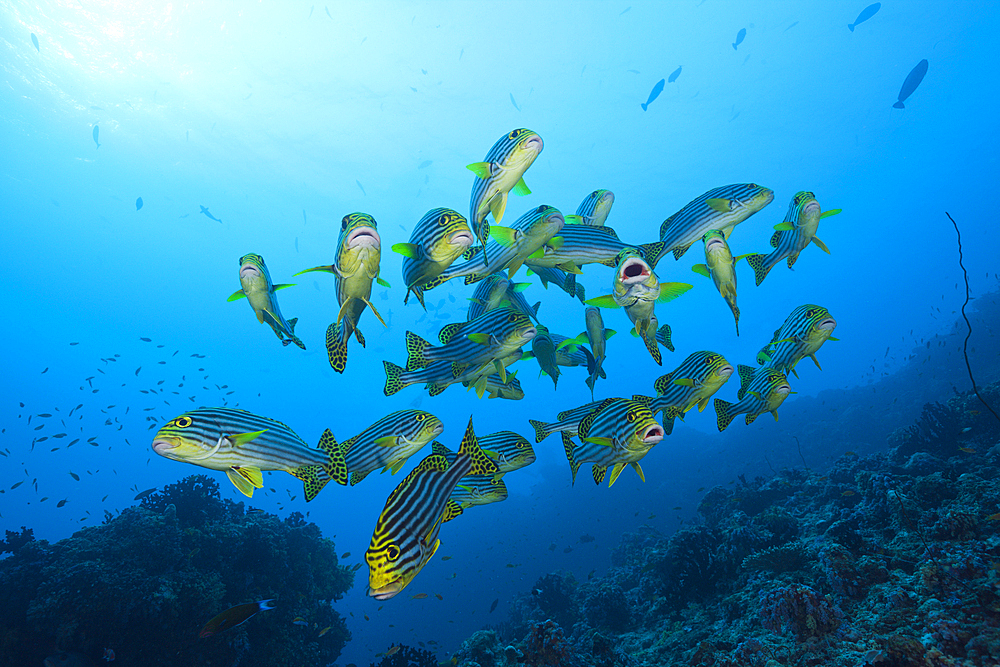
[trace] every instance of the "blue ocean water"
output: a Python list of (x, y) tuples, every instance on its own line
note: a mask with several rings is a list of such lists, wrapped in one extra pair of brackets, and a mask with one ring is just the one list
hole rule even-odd
[[(530, 438), (528, 422), (590, 401), (583, 369), (565, 369), (557, 389), (527, 361), (515, 365), (526, 395), (522, 401), (482, 400), (458, 385), (433, 398), (417, 386), (385, 398), (382, 360), (405, 362), (404, 331), (433, 339), (442, 323), (463, 320), (472, 288), (453, 281), (427, 293), (428, 313), (404, 298), (400, 256), (389, 251), (427, 210), (445, 205), (466, 215), (473, 177), (469, 170), (505, 132), (525, 126), (540, 134), (546, 147), (524, 176), (532, 194), (509, 199), (505, 222), (544, 202), (570, 215), (587, 194), (601, 187), (616, 193), (608, 224), (630, 243), (655, 242), (661, 222), (703, 192), (727, 183), (756, 182), (774, 190), (774, 203), (737, 227), (729, 241), (734, 253), (763, 252), (796, 191), (812, 190), (825, 209), (844, 209), (818, 228), (831, 255), (809, 246), (790, 272), (782, 262), (759, 288), (745, 264), (739, 265), (740, 336), (719, 293), (690, 267), (704, 258), (697, 243), (679, 262), (668, 256), (656, 267), (660, 280), (690, 282), (695, 289), (656, 310), (678, 347), (656, 367), (621, 311), (604, 311), (605, 324), (615, 329), (597, 398), (652, 392), (652, 382), (695, 350), (715, 350), (748, 365), (794, 306), (823, 304), (837, 320), (837, 338), (820, 349), (821, 371), (804, 361), (784, 411), (823, 392), (863, 386), (892, 374), (929, 338), (949, 332), (965, 293), (949, 211), (960, 225), (973, 296), (995, 288), (996, 233), (991, 214), (998, 173), (996, 3), (885, 2), (876, 16), (848, 31), (864, 3), (719, 2), (469, 3), (133, 3), (67, 2), (0, 4), (5, 88), (0, 99), (2, 256), (7, 282), (0, 482), (0, 526), (33, 526), (36, 536), (54, 541), (134, 503), (135, 494), (205, 470), (157, 457), (149, 447), (156, 425), (198, 405), (230, 405), (282, 420), (313, 445), (326, 427), (343, 440), (393, 410), (420, 406), (446, 422), (442, 442), (456, 449), (470, 414), (480, 434), (510, 428)], [(501, 621), (506, 601), (555, 568), (586, 575), (605, 566), (620, 534), (645, 522), (666, 533), (695, 518), (696, 490), (798, 461), (796, 424), (764, 417), (748, 427), (739, 420), (721, 435), (710, 410), (692, 413), (643, 461), (647, 482), (626, 470), (613, 488), (593, 486), (585, 469), (574, 486), (556, 437), (536, 446), (537, 463), (507, 476), (508, 501), (472, 510), (442, 530), (442, 549), (404, 593), (380, 606), (365, 596), (365, 568), (338, 607), (354, 635), (340, 661), (363, 663), (392, 643), (437, 640), (445, 653), (480, 626)], [(341, 217), (356, 210), (375, 216), (382, 240), (381, 275), (393, 286), (372, 292), (386, 328), (367, 312), (360, 319), (368, 347), (350, 342), (347, 371), (337, 375), (326, 362), (323, 333), (338, 311), (332, 275), (292, 273), (333, 261)], [(375, 475), (356, 487), (329, 486), (307, 506), (298, 480), (270, 472), (251, 504), (282, 515), (302, 510), (359, 563), (385, 498), (418, 457), (397, 476)], [(282, 347), (243, 303), (225, 301), (239, 287), (238, 259), (249, 251), (263, 254), (275, 282), (298, 284), (279, 293), (280, 307), (308, 348)], [(580, 302), (522, 272), (528, 302), (542, 301), (538, 317), (555, 332), (574, 337), (585, 328)], [(610, 292), (613, 270), (588, 264), (579, 280), (593, 296)], [(892, 108), (905, 77), (924, 58), (929, 72), (901, 110)], [(840, 452), (802, 440), (802, 455), (819, 464)], [(933, 386), (969, 388), (959, 374), (919, 380)], [(651, 89), (680, 66), (683, 71), (643, 110)], [(860, 412), (836, 408), (829, 422), (864, 421)], [(212, 473), (233, 501), (246, 500), (218, 473)], [(718, 395), (734, 401), (735, 378)]]

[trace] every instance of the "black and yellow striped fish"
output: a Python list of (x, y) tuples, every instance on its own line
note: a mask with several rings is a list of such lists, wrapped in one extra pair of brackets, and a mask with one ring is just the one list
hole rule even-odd
[[(470, 201), (470, 223), (484, 251), (491, 227), (485, 218), (492, 212), (494, 224), (499, 224), (503, 219), (508, 193), (513, 190), (516, 195), (528, 195), (530, 191), (524, 181), (523, 175), (543, 149), (543, 142), (538, 133), (522, 128), (512, 131), (500, 138), (489, 151), (483, 161), (471, 164), (467, 167), (475, 174)], [(484, 259), (489, 260), (488, 254)]]
[(411, 456), (443, 432), (444, 426), (440, 419), (428, 412), (412, 409), (394, 412), (380, 419), (358, 434), (342, 442), (340, 446), (344, 454), (350, 475), (351, 486), (359, 483), (370, 473), (382, 467), (382, 472), (390, 471), (395, 475)]
[(405, 588), (433, 556), (440, 544), (438, 536), (442, 522), (462, 512), (462, 508), (453, 501), (449, 502), (450, 496), (461, 479), (469, 474), (488, 475), (498, 473), (498, 467), (478, 446), (471, 417), (456, 457), (450, 465), (446, 456), (433, 453), (424, 458), (391, 493), (377, 521), (365, 558), (369, 571), (369, 584), (368, 595), (379, 600), (389, 599)]
[(306, 345), (293, 333), (297, 319), (286, 320), (280, 311), (274, 291), (293, 286), (292, 284), (273, 284), (268, 270), (261, 255), (250, 253), (240, 258), (240, 275), (241, 289), (232, 294), (227, 300), (233, 301), (246, 297), (260, 323), (266, 322), (286, 347), (291, 342), (304, 350)]
[(709, 399), (728, 381), (734, 371), (734, 367), (720, 354), (709, 351), (697, 351), (688, 355), (675, 370), (654, 380), (654, 390), (657, 395), (649, 404), (654, 415), (673, 406), (680, 408), (682, 414), (697, 406), (701, 412), (707, 407)]
[(419, 303), (424, 306), (423, 292), (427, 283), (435, 279), (472, 245), (474, 238), (466, 218), (452, 209), (437, 208), (429, 211), (418, 221), (412, 232), (408, 243), (397, 243), (392, 246), (392, 250), (403, 255), (402, 270), (403, 278), (408, 290), (404, 300), (405, 305), (411, 293), (415, 295)]
[(638, 400), (606, 399), (601, 407), (589, 413), (578, 425), (577, 434), (583, 444), (566, 447), (566, 455), (571, 467), (573, 483), (580, 465), (585, 462), (593, 463), (593, 476), (595, 483), (599, 485), (610, 467), (609, 487), (613, 485), (626, 465), (631, 465), (644, 482), (644, 474), (638, 462), (652, 447), (660, 442), (665, 434), (663, 428), (655, 419), (650, 409)]
[(759, 416), (770, 411), (777, 422), (777, 409), (789, 394), (793, 393), (785, 375), (774, 369), (764, 368), (757, 371), (743, 391), (744, 395), (734, 404), (718, 398), (714, 400), (717, 417), (717, 425), (720, 432), (725, 430), (737, 415), (746, 414), (745, 421), (748, 426)]
[(576, 273), (569, 273), (560, 269), (536, 266), (529, 266), (527, 273), (528, 276), (537, 275), (543, 286), (547, 289), (549, 283), (552, 283), (567, 293), (571, 297), (576, 296), (582, 304), (586, 299), (584, 286), (576, 282)]
[(575, 215), (579, 220), (580, 224), (592, 226), (604, 226), (614, 202), (614, 194), (610, 190), (600, 189), (593, 192), (583, 200), (576, 211)]
[(770, 240), (770, 244), (774, 250), (767, 255), (759, 254), (748, 255), (747, 259), (755, 274), (756, 286), (760, 285), (773, 267), (786, 257), (789, 270), (794, 266), (799, 254), (811, 242), (829, 255), (829, 248), (816, 236), (819, 220), (840, 213), (842, 209), (838, 209), (822, 212), (813, 192), (801, 191), (792, 198), (788, 211), (783, 221), (774, 227), (775, 231)]
[[(501, 307), (509, 307), (528, 316), (537, 322), (537, 311), (541, 303), (539, 302), (530, 307), (522, 293), (531, 283), (515, 283), (502, 273), (495, 273), (478, 282), (470, 302), (467, 314), (467, 321), (472, 321), (486, 312)], [(443, 327), (438, 339), (443, 341), (442, 336), (450, 337), (449, 328), (453, 329), (462, 328), (463, 324), (457, 323)]]
[[(480, 367), (468, 368), (464, 372), (450, 361), (436, 361), (424, 368), (408, 370), (387, 361), (383, 361), (386, 377), (386, 381), (383, 392), (388, 397), (413, 384), (424, 384), (431, 396), (436, 396), (453, 384), (462, 383), (469, 387), (476, 386), (479, 397), (488, 391), (493, 399), (498, 392), (504, 398), (523, 398), (523, 393), (513, 374), (507, 375), (506, 379), (501, 379), (497, 373), (484, 378)], [(498, 360), (505, 368), (522, 357), (519, 350)]]
[(753, 183), (727, 185), (712, 189), (685, 205), (682, 209), (665, 220), (660, 226), (660, 239), (664, 244), (663, 252), (673, 252), (675, 259), (679, 259), (691, 245), (702, 239), (706, 232), (712, 229), (722, 231), (727, 239), (735, 226), (762, 209), (773, 200), (773, 191)]
[(263, 488), (261, 472), (283, 470), (303, 481), (306, 500), (310, 502), (331, 479), (340, 484), (348, 484), (348, 470), (343, 453), (329, 430), (324, 431), (317, 449), (312, 449), (286, 425), (278, 421), (233, 408), (204, 408), (187, 412), (171, 420), (158, 431), (152, 443), (153, 451), (166, 458), (190, 463), (214, 470), (224, 471), (239, 491), (248, 497), (252, 497), (254, 488)]
[(795, 368), (801, 359), (808, 357), (822, 370), (815, 354), (827, 340), (838, 341), (832, 335), (838, 323), (826, 308), (813, 304), (805, 304), (794, 309), (785, 320), (779, 329), (775, 331), (771, 341), (757, 355), (757, 362), (765, 368), (771, 368), (787, 373), (791, 372), (797, 376)]
[(536, 455), (530, 443), (523, 436), (511, 431), (501, 431), (479, 437), (478, 442), (485, 453), (498, 465), (498, 474), (504, 474), (531, 465), (536, 459)]

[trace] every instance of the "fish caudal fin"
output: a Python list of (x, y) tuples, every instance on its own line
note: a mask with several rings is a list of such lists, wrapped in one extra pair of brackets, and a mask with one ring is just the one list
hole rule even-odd
[(533, 428), (535, 432), (535, 442), (536, 444), (541, 442), (553, 432), (550, 428), (549, 424), (535, 420), (529, 420), (529, 423)]
[(717, 415), (717, 425), (720, 432), (724, 431), (733, 420), (736, 415), (729, 412), (733, 404), (722, 399), (716, 398), (714, 400), (714, 404)]
[(768, 256), (761, 254), (751, 254), (746, 257), (748, 263), (754, 271), (755, 277), (755, 282), (756, 286), (760, 285), (766, 277), (772, 267), (765, 261)]
[(402, 375), (405, 369), (388, 361), (383, 361), (386, 377), (385, 386), (383, 392), (385, 396), (391, 396), (397, 393), (407, 385), (402, 380)]
[(470, 416), (466, 431), (458, 451), (459, 456), (466, 456), (471, 459), (472, 463), (470, 474), (484, 475), (499, 472), (499, 469), (495, 462), (488, 457), (479, 446), (474, 432), (472, 416)]
[(329, 362), (334, 372), (343, 373), (346, 367), (347, 359), (347, 345), (348, 337), (345, 332), (347, 325), (347, 320), (342, 320), (339, 324), (335, 322), (329, 325), (326, 332), (326, 346)]
[(407, 353), (407, 358), (406, 369), (409, 370), (426, 367), (430, 362), (426, 355), (426, 351), (431, 347), (430, 343), (411, 331), (406, 331), (405, 336), (405, 342)]
[(322, 490), (331, 479), (342, 485), (346, 485), (350, 478), (343, 453), (329, 429), (326, 429), (321, 437), (318, 447), (329, 456), (329, 462), (321, 465), (309, 465), (288, 471), (303, 482), (305, 499), (308, 503)]
[(664, 324), (656, 331), (655, 336), (656, 340), (669, 350), (672, 352), (676, 350), (672, 342), (672, 332), (669, 324)]

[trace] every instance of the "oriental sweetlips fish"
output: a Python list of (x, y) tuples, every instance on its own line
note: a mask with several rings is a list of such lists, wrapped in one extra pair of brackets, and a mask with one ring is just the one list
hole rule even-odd
[(206, 638), (244, 623), (259, 612), (274, 609), (274, 598), (253, 603), (237, 605), (226, 610), (213, 618), (204, 625), (199, 634), (199, 638)]
[(528, 466), (536, 460), (536, 455), (530, 443), (522, 436), (511, 431), (502, 431), (490, 434), (478, 438), (478, 443), (488, 457), (498, 465), (498, 476)]
[(655, 304), (668, 302), (691, 289), (692, 285), (684, 283), (660, 283), (649, 264), (640, 257), (639, 253), (632, 250), (625, 250), (620, 255), (614, 278), (612, 294), (587, 300), (586, 304), (600, 307), (623, 308), (634, 325), (634, 331), (644, 342), (652, 357), (659, 364), (663, 363), (655, 337), (656, 327), (653, 323)]
[(575, 216), (568, 216), (567, 222), (577, 223), (592, 226), (604, 226), (614, 202), (614, 195), (612, 191), (604, 189), (600, 189), (593, 192), (584, 199), (576, 210)]
[(352, 213), (342, 219), (335, 265), (319, 266), (301, 271), (295, 275), (315, 271), (334, 273), (338, 301), (340, 308), (336, 321), (330, 324), (326, 333), (326, 344), (330, 365), (337, 373), (344, 373), (347, 361), (347, 345), (352, 333), (361, 345), (366, 346), (358, 325), (359, 319), (365, 308), (369, 307), (384, 327), (385, 322), (370, 300), (373, 280), (384, 287), (389, 287), (388, 283), (379, 277), (381, 239), (377, 231), (377, 224), (373, 217), (365, 213)]
[(166, 458), (226, 472), (228, 477), (241, 493), (251, 498), (255, 488), (263, 488), (261, 472), (283, 470), (303, 481), (305, 499), (310, 502), (331, 479), (346, 486), (349, 476), (345, 458), (329, 430), (324, 431), (317, 449), (312, 449), (293, 431), (281, 422), (238, 409), (220, 407), (192, 410), (172, 419), (157, 432), (151, 447), (156, 453)]
[(622, 242), (612, 228), (607, 226), (592, 226), (580, 224), (566, 224), (559, 235), (563, 242), (557, 246), (544, 246), (542, 257), (532, 257), (524, 261), (526, 265), (537, 272), (539, 267), (557, 268), (572, 274), (581, 274), (580, 266), (590, 263), (599, 263), (611, 267), (616, 266), (620, 253), (624, 250), (633, 250), (649, 263), (650, 267), (655, 267), (666, 247), (662, 242), (633, 245)]
[(233, 301), (246, 297), (260, 323), (266, 322), (285, 346), (292, 342), (302, 349), (306, 349), (301, 340), (293, 334), (297, 318), (286, 320), (279, 309), (275, 294), (277, 290), (295, 285), (289, 284), (273, 284), (267, 268), (262, 257), (252, 252), (240, 258), (240, 266), (239, 275), (242, 288), (231, 295), (227, 300)]
[[(467, 313), (467, 321), (472, 321), (486, 312), (502, 307), (509, 307), (537, 321), (537, 312), (540, 302), (536, 302), (533, 306), (529, 305), (521, 293), (528, 287), (531, 283), (515, 283), (501, 273), (495, 273), (480, 281), (471, 297)], [(462, 323), (454, 323), (442, 328), (442, 335), (451, 327), (461, 328)]]
[(811, 242), (829, 255), (829, 249), (816, 235), (820, 219), (840, 213), (842, 209), (837, 209), (821, 212), (819, 204), (812, 192), (801, 191), (792, 198), (788, 211), (783, 221), (774, 227), (775, 231), (769, 242), (774, 251), (767, 255), (759, 254), (746, 255), (748, 263), (754, 269), (756, 285), (760, 285), (773, 267), (786, 257), (788, 268), (792, 269), (800, 253)]
[[(413, 384), (424, 384), (430, 396), (437, 396), (454, 383), (461, 383), (469, 388), (475, 386), (479, 399), (487, 392), (490, 398), (502, 397), (517, 400), (523, 398), (523, 392), (513, 373), (501, 378), (497, 372), (486, 376), (481, 367), (470, 367), (463, 371), (456, 368), (451, 361), (443, 360), (434, 362), (424, 368), (406, 369), (387, 361), (383, 361), (386, 377), (386, 383), (383, 391), (386, 396), (391, 396), (404, 388)], [(518, 350), (498, 360), (505, 368), (521, 358), (522, 352)]]
[(365, 558), (369, 571), (369, 596), (379, 600), (389, 599), (405, 588), (433, 556), (440, 545), (439, 533), (442, 522), (462, 513), (462, 508), (450, 498), (460, 480), (470, 474), (485, 475), (498, 473), (497, 465), (478, 446), (471, 417), (457, 454), (451, 464), (445, 455), (433, 453), (423, 459), (390, 494), (376, 524)]
[(529, 267), (527, 271), (527, 276), (537, 275), (543, 286), (547, 289), (549, 283), (554, 284), (572, 297), (577, 297), (583, 304), (586, 299), (584, 286), (576, 283), (576, 273), (571, 273), (561, 269), (546, 267), (540, 267), (535, 265)]
[(559, 343), (557, 349), (572, 345), (581, 345), (588, 342), (591, 347), (591, 353), (594, 360), (594, 365), (586, 382), (591, 391), (593, 399), (594, 386), (598, 377), (607, 378), (606, 373), (603, 369), (603, 362), (606, 356), (606, 341), (615, 334), (615, 330), (605, 328), (599, 307), (594, 306), (588, 306), (585, 311), (585, 318), (586, 330), (574, 338), (567, 339)]
[(748, 426), (759, 416), (767, 412), (771, 413), (777, 422), (777, 409), (789, 394), (793, 393), (785, 375), (779, 371), (772, 369), (759, 369), (746, 389), (745, 395), (734, 404), (718, 398), (714, 400), (717, 417), (717, 425), (720, 432), (725, 430), (737, 415), (746, 414), (745, 422)]
[(738, 325), (740, 312), (736, 302), (737, 297), (736, 288), (736, 277), (735, 266), (737, 262), (748, 255), (741, 255), (734, 258), (723, 233), (716, 230), (711, 230), (704, 235), (704, 245), (706, 260), (706, 264), (697, 264), (691, 268), (696, 273), (712, 279), (715, 286), (730, 308), (735, 320), (737, 337), (739, 334)]
[[(700, 412), (704, 410), (712, 396), (727, 382), (734, 371), (733, 366), (720, 354), (709, 351), (698, 351), (691, 354), (672, 372), (658, 378), (654, 383), (655, 398), (649, 398), (646, 402), (655, 416), (660, 411), (665, 413), (671, 408), (677, 408), (681, 416), (697, 405)], [(665, 418), (663, 425), (668, 435), (671, 431), (673, 421)]]
[(489, 151), (483, 161), (467, 165), (476, 177), (473, 183), (470, 205), (470, 222), (485, 255), (490, 225), (485, 218), (492, 212), (494, 223), (499, 224), (503, 217), (509, 191), (522, 196), (531, 193), (524, 181), (523, 175), (543, 149), (543, 142), (539, 134), (523, 128), (512, 131), (500, 138)]
[(656, 421), (650, 409), (638, 401), (612, 398), (604, 401), (581, 420), (577, 428), (577, 435), (584, 444), (578, 445), (564, 439), (565, 452), (571, 468), (573, 481), (581, 464), (585, 462), (593, 462), (593, 477), (596, 484), (601, 484), (609, 467), (611, 471), (609, 478), (609, 487), (613, 485), (626, 465), (631, 465), (644, 482), (645, 478), (638, 461), (665, 436), (663, 427)]
[(822, 369), (814, 354), (828, 340), (838, 341), (832, 334), (838, 324), (826, 308), (813, 304), (805, 304), (793, 310), (779, 329), (775, 331), (771, 341), (758, 353), (757, 360), (764, 368), (772, 368), (785, 372), (795, 373), (795, 367), (802, 358), (810, 357), (821, 371)]
[(402, 270), (404, 281), (408, 289), (404, 302), (406, 303), (411, 292), (424, 307), (423, 294), (426, 283), (436, 278), (473, 244), (474, 238), (467, 221), (461, 214), (446, 208), (437, 208), (429, 211), (418, 221), (412, 232), (408, 243), (397, 243), (392, 246), (392, 250), (403, 255)]
[(765, 207), (773, 200), (773, 190), (752, 183), (725, 185), (712, 189), (685, 205), (682, 209), (665, 220), (660, 226), (660, 239), (664, 244), (663, 252), (672, 251), (677, 260), (695, 243), (702, 239), (709, 230), (719, 230), (728, 238), (734, 227)]
[(396, 474), (411, 456), (443, 432), (444, 427), (440, 419), (427, 412), (411, 409), (391, 413), (374, 423), (359, 434), (341, 443), (340, 447), (344, 455), (351, 475), (350, 482), (352, 486), (359, 483), (370, 473), (379, 468)]

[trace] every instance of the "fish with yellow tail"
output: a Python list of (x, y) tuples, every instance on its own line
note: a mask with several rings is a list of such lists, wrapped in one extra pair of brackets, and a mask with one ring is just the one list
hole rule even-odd
[(703, 236), (706, 263), (693, 265), (692, 270), (701, 275), (711, 278), (715, 286), (730, 308), (734, 316), (737, 336), (739, 335), (738, 326), (740, 312), (736, 302), (737, 297), (736, 288), (736, 277), (735, 266), (737, 262), (749, 255), (741, 255), (734, 258), (723, 233), (717, 230), (710, 230)]
[(634, 250), (623, 250), (620, 254), (613, 282), (612, 294), (586, 300), (586, 304), (600, 307), (623, 308), (634, 326), (634, 333), (642, 339), (656, 364), (662, 364), (662, 359), (655, 336), (656, 328), (652, 323), (655, 304), (668, 302), (690, 290), (692, 285), (685, 283), (661, 283), (646, 261)]
[(594, 387), (598, 378), (607, 378), (606, 373), (603, 369), (603, 362), (606, 357), (606, 344), (608, 339), (617, 332), (612, 329), (605, 328), (599, 307), (594, 306), (588, 306), (585, 311), (585, 331), (574, 338), (567, 339), (559, 343), (559, 348), (574, 345), (581, 345), (589, 342), (594, 362), (594, 366), (586, 382), (593, 396)]
[(593, 463), (592, 471), (594, 482), (600, 486), (610, 468), (608, 487), (613, 485), (626, 465), (633, 467), (641, 479), (645, 481), (644, 473), (638, 463), (652, 447), (664, 438), (664, 429), (655, 419), (650, 409), (639, 401), (623, 399), (606, 399), (603, 404), (582, 419), (576, 433), (583, 444), (568, 446), (564, 438), (565, 452), (571, 468), (574, 484), (577, 471), (583, 462)]
[(773, 191), (754, 183), (743, 183), (723, 186), (710, 190), (687, 204), (682, 209), (665, 220), (660, 226), (660, 239), (664, 244), (663, 252), (672, 251), (676, 259), (680, 258), (687, 250), (710, 230), (720, 230), (728, 238), (734, 227), (765, 207), (773, 200)]
[(273, 284), (268, 270), (261, 255), (250, 253), (240, 258), (240, 275), (241, 289), (232, 294), (227, 300), (233, 301), (246, 297), (255, 313), (259, 323), (267, 323), (285, 346), (292, 342), (305, 351), (305, 346), (299, 338), (294, 335), (294, 328), (298, 318), (286, 320), (280, 311), (275, 294), (276, 290), (294, 286), (290, 284)]
[(746, 414), (745, 422), (748, 426), (760, 415), (769, 412), (778, 420), (777, 409), (792, 391), (785, 374), (773, 369), (759, 369), (746, 389), (745, 395), (734, 404), (717, 398), (713, 401), (717, 415), (717, 425), (720, 432), (725, 430), (737, 415)]
[(404, 300), (404, 305), (412, 292), (420, 304), (424, 306), (423, 292), (426, 284), (439, 276), (463, 253), (474, 243), (474, 236), (465, 217), (453, 210), (445, 208), (436, 208), (427, 212), (416, 224), (408, 242), (393, 244), (392, 250), (403, 256), (402, 268), (403, 278), (408, 290)]
[(439, 534), (441, 523), (463, 512), (462, 507), (449, 498), (462, 478), (470, 474), (483, 475), (497, 474), (499, 468), (478, 446), (471, 417), (457, 454), (450, 464), (446, 456), (436, 453), (429, 454), (402, 481), (390, 494), (378, 519), (365, 558), (369, 571), (368, 595), (378, 600), (386, 600), (396, 595), (406, 587), (433, 556), (440, 545)]
[(379, 277), (381, 249), (381, 241), (374, 218), (366, 213), (353, 213), (345, 216), (342, 220), (337, 249), (336, 260), (333, 265), (319, 266), (301, 271), (295, 275), (316, 271), (334, 273), (337, 297), (340, 308), (335, 322), (330, 324), (326, 333), (326, 345), (329, 362), (335, 372), (344, 373), (347, 361), (347, 346), (352, 334), (364, 348), (365, 343), (358, 324), (361, 315), (366, 307), (370, 308), (380, 322), (385, 326), (385, 322), (370, 300), (373, 280), (383, 287), (389, 287), (388, 283)]
[(614, 195), (612, 191), (605, 189), (600, 189), (593, 192), (583, 200), (576, 211), (573, 222), (591, 226), (604, 226), (614, 202)]
[(152, 443), (153, 451), (168, 459), (189, 463), (213, 470), (225, 471), (229, 479), (239, 491), (251, 498), (255, 488), (263, 488), (262, 471), (285, 471), (303, 481), (305, 499), (310, 502), (330, 480), (347, 485), (349, 475), (344, 455), (330, 431), (324, 431), (316, 449), (312, 449), (290, 428), (279, 421), (238, 409), (223, 408), (203, 408), (187, 412), (171, 420), (158, 431)]
[(498, 224), (502, 221), (509, 191), (522, 196), (531, 192), (522, 177), (543, 149), (543, 142), (539, 134), (523, 128), (513, 130), (499, 139), (490, 150), (483, 161), (471, 164), (466, 167), (475, 174), (470, 203), (470, 222), (484, 253), (484, 260), (489, 261), (486, 249), (486, 242), (490, 234), (490, 226), (486, 218), (488, 214), (492, 214), (494, 223)]
[(800, 191), (792, 198), (788, 211), (783, 221), (774, 227), (775, 231), (770, 240), (770, 244), (774, 250), (769, 254), (751, 254), (746, 256), (749, 264), (754, 269), (756, 285), (760, 285), (773, 267), (787, 257), (787, 267), (791, 270), (801, 251), (812, 243), (828, 254), (830, 249), (816, 236), (820, 220), (840, 213), (842, 209), (833, 209), (822, 213), (820, 205), (812, 192)]
[(818, 368), (822, 370), (815, 354), (827, 340), (838, 341), (832, 335), (838, 323), (826, 308), (815, 304), (805, 304), (794, 309), (789, 315), (779, 329), (775, 331), (771, 341), (758, 353), (757, 362), (765, 368), (771, 368), (787, 373), (791, 372), (797, 376), (795, 368), (799, 361), (806, 357), (811, 358)]
[(342, 442), (340, 446), (344, 454), (351, 477), (349, 482), (352, 486), (361, 482), (369, 473), (381, 468), (383, 473), (390, 470), (395, 475), (411, 456), (443, 432), (444, 426), (440, 419), (430, 413), (420, 410), (408, 409), (394, 412), (380, 419), (358, 434)]

